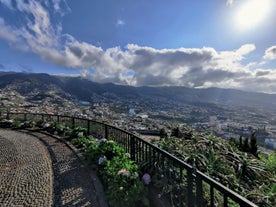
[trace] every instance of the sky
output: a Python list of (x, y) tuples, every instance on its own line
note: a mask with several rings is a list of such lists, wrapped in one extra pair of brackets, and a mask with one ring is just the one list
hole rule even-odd
[(45, 73), (59, 75), (78, 76), (102, 83), (111, 82), (117, 84), (137, 86), (183, 86), (197, 88), (220, 87), (270, 93), (276, 93), (276, 0), (199, 0), (195, 1), (187, 0), (91, 0), (0, 0), (0, 71), (11, 71), (33, 73)]

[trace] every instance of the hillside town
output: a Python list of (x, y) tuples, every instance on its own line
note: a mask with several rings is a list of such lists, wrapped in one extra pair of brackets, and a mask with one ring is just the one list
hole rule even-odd
[(169, 135), (174, 127), (188, 126), (198, 131), (211, 132), (227, 140), (231, 138), (238, 139), (241, 137), (250, 137), (253, 132), (257, 132), (258, 145), (276, 151), (276, 114), (266, 114), (264, 111), (258, 110), (251, 111), (246, 108), (209, 108), (171, 102), (160, 102), (160, 104), (145, 102), (142, 100), (131, 101), (112, 98), (112, 94), (106, 94), (105, 98), (96, 95), (91, 98), (91, 102), (79, 100), (67, 94), (60, 93), (54, 90), (46, 93), (36, 92), (31, 93), (27, 96), (20, 95), (17, 91), (7, 88), (1, 89), (0, 96), (1, 103), (0, 110), (3, 113), (8, 111), (13, 112), (42, 113), (66, 115), (92, 119), (104, 122), (109, 123), (120, 128), (144, 135), (148, 135), (159, 136), (160, 129), (165, 129)]

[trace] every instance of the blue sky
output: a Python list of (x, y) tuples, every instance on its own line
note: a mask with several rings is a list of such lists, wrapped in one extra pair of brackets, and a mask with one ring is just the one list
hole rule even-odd
[(185, 0), (93, 0), (0, 0), (0, 71), (19, 71), (80, 76), (99, 82), (109, 82), (139, 86), (169, 86), (174, 85), (201, 88), (211, 87), (234, 88), (245, 90), (276, 93), (276, 0), (199, 0), (195, 1)]

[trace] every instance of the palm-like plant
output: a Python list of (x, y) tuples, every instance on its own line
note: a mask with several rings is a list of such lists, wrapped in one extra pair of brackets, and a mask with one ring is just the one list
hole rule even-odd
[(194, 132), (189, 139), (172, 137), (166, 140), (160, 140), (156, 144), (191, 165), (227, 186), (231, 189), (236, 191), (254, 202), (263, 206), (270, 206), (276, 199), (276, 184), (274, 185), (276, 178), (272, 175), (276, 174), (276, 168), (274, 169), (276, 165), (276, 153), (275, 156), (275, 160), (272, 156), (268, 158), (260, 159), (258, 157), (255, 150), (251, 152), (250, 147), (252, 144), (252, 138), (250, 144), (248, 139), (243, 141), (244, 144), (247, 149), (246, 152), (241, 151), (238, 144), (230, 145), (227, 141), (209, 134), (205, 134)]

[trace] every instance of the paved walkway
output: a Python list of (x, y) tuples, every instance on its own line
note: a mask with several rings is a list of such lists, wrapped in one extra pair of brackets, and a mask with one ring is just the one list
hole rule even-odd
[(91, 172), (81, 161), (71, 148), (61, 141), (50, 136), (37, 132), (25, 133), (16, 131), (0, 129), (0, 206), (77, 206), (103, 206), (95, 189), (95, 184), (91, 177)]

